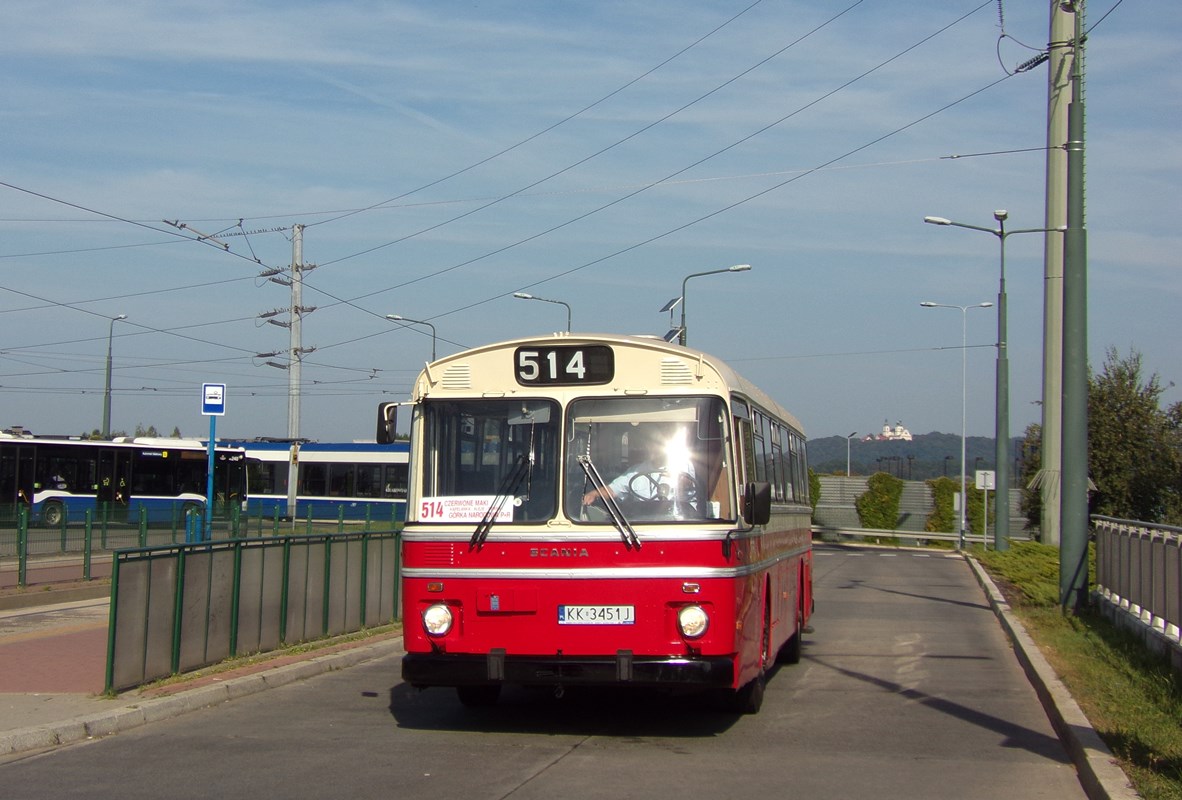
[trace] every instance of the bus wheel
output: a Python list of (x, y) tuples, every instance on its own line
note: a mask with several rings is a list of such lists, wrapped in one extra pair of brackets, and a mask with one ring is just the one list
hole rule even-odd
[(41, 515), (43, 527), (55, 527), (61, 524), (65, 515), (63, 504), (56, 501), (48, 501), (43, 504)]
[(456, 687), (458, 698), (463, 705), (470, 708), (495, 706), (499, 698), (501, 688), (500, 684), (486, 684), (484, 685), (468, 685)]
[(762, 672), (732, 694), (730, 706), (733, 712), (741, 714), (757, 714), (761, 708), (765, 692), (765, 676)]
[(802, 654), (802, 640), (801, 642), (802, 631), (798, 628), (791, 638), (784, 643), (778, 655), (777, 662), (784, 664), (796, 664), (800, 662)]
[(800, 613), (797, 617), (796, 632), (783, 644), (777, 656), (777, 662), (783, 664), (796, 664), (800, 662), (802, 655), (802, 646), (803, 626)]

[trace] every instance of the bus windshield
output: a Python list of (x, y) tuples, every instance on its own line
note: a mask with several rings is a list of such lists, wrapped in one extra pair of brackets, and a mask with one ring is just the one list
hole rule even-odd
[(613, 502), (629, 523), (731, 519), (733, 506), (725, 445), (725, 408), (720, 397), (612, 397), (571, 401), (566, 424), (566, 514), (576, 521), (598, 523), (610, 520)]
[(557, 507), (559, 428), (560, 416), (556, 402), (539, 400), (480, 399), (450, 402), (428, 401), (423, 404), (425, 442), (421, 448), (421, 522), (481, 522), (491, 510), (496, 512), (494, 522), (545, 522), (553, 518)]

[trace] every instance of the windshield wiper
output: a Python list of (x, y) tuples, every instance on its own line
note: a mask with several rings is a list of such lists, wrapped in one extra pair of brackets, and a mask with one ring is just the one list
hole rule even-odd
[(582, 468), (587, 478), (596, 490), (596, 494), (603, 503), (613, 523), (621, 535), (626, 546), (630, 549), (634, 548), (640, 550), (641, 542), (620, 508), (616, 499), (588, 455), (580, 455), (575, 458)]
[(470, 549), (482, 546), (507, 501), (515, 495), (527, 475), (531, 473), (534, 462), (532, 448), (530, 454), (519, 454), (514, 470), (507, 475), (475, 530), (470, 540)]

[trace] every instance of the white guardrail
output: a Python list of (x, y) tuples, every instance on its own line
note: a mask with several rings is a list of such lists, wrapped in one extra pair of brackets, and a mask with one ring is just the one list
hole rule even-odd
[[(924, 532), (859, 528), (841, 528), (814, 524), (811, 529), (816, 537), (835, 536), (843, 538), (891, 538), (903, 540), (910, 540), (914, 543), (930, 541), (946, 541), (954, 545), (958, 543), (960, 536), (956, 533)], [(985, 535), (975, 534), (966, 534), (964, 541), (966, 545), (984, 545), (987, 549), (994, 543), (992, 531)], [(1028, 539), (1027, 535), (1011, 536), (1011, 538)]]
[(1175, 645), (1182, 643), (1182, 528), (1097, 516), (1093, 516), (1092, 521), (1096, 544), (1096, 593)]

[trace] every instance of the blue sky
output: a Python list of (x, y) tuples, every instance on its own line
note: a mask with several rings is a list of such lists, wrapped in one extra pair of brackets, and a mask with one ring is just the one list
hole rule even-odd
[[(434, 324), (440, 356), (468, 346), (565, 328), (564, 307), (512, 298), (517, 290), (570, 303), (575, 331), (664, 334), (670, 319), (659, 311), (690, 274), (749, 262), (750, 272), (696, 278), (688, 283), (689, 343), (725, 359), (798, 414), (811, 437), (878, 431), (885, 419), (919, 433), (961, 430), (960, 312), (919, 307), (922, 300), (963, 306), (997, 299), (998, 249), (994, 236), (922, 224), (926, 214), (992, 227), (994, 208), (1008, 209), (1010, 229), (1043, 226), (1047, 67), (1008, 76), (1048, 40), (1048, 3), (737, 0), (622, 2), (60, 2), (11, 1), (0, 36), (0, 426), (22, 425), (39, 433), (76, 433), (100, 427), (109, 319), (126, 314), (113, 328), (112, 429), (133, 430), (137, 424), (204, 436), (200, 384), (225, 382), (229, 394), (219, 436), (286, 435), (288, 373), (256, 356), (288, 349), (288, 333), (259, 316), (291, 305), (289, 290), (258, 275), (292, 262), (291, 226), (305, 224), (305, 314), (301, 434), (326, 441), (371, 437), (378, 402), (404, 399), (432, 344), (426, 325), (400, 329), (383, 318), (392, 313)], [(1178, 213), (1182, 180), (1182, 10), (1177, 3), (1089, 3), (1087, 55), (1087, 194), (1090, 360), (1098, 368), (1107, 348), (1141, 352), (1148, 372), (1182, 383)], [(1006, 241), (1012, 433), (1039, 419), (1043, 286), (1041, 235)], [(992, 436), (995, 317), (991, 309), (968, 312), (968, 433)], [(193, 231), (220, 235), (228, 250), (193, 240)]]

